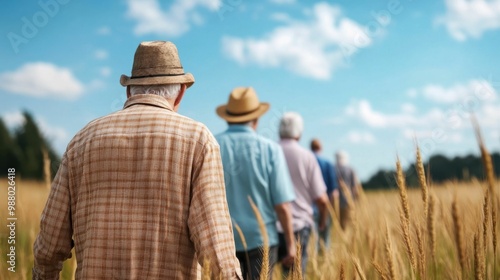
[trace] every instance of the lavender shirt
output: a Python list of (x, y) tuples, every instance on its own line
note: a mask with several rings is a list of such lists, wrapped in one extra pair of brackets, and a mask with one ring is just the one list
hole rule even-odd
[[(326, 188), (319, 165), (314, 154), (310, 151), (300, 146), (296, 140), (288, 139), (280, 140), (280, 144), (283, 150), (294, 187), (296, 198), (292, 203), (293, 227), (294, 232), (302, 229), (305, 227), (314, 227), (312, 203), (317, 199), (326, 193)], [(278, 231), (283, 232), (279, 225)]]

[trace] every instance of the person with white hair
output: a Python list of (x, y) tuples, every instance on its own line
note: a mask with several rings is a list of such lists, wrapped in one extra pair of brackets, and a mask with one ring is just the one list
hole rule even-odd
[[(320, 216), (319, 223), (319, 231), (324, 230), (326, 226), (328, 198), (326, 192), (327, 188), (323, 179), (320, 167), (314, 154), (310, 151), (300, 146), (298, 142), (300, 140), (304, 127), (302, 118), (299, 114), (292, 112), (284, 114), (280, 122), (279, 132), (281, 140), (280, 144), (283, 150), (294, 187), (296, 198), (292, 203), (293, 229), (296, 238), (300, 241), (302, 248), (302, 261), (301, 265), (304, 276), (307, 262), (307, 247), (311, 230), (315, 225), (313, 214), (313, 203), (317, 204)], [(281, 252), (280, 256), (285, 254), (284, 246)], [(284, 271), (286, 275), (288, 271), (285, 267)]]
[[(358, 198), (358, 188), (359, 182), (355, 172), (349, 164), (349, 155), (344, 151), (340, 150), (335, 153), (336, 162), (335, 167), (335, 171), (337, 179), (339, 195), (340, 221), (341, 227), (344, 231), (350, 222), (351, 218), (351, 209), (347, 199), (348, 194), (355, 202)], [(349, 194), (344, 193), (344, 190), (348, 190)], [(340, 185), (344, 184), (345, 188)]]
[(215, 277), (225, 279), (241, 279), (241, 270), (236, 254), (231, 220), (225, 193), (224, 177), (219, 145), (205, 125), (177, 113), (185, 92), (195, 81), (192, 74), (184, 72), (176, 46), (170, 41), (141, 42), (135, 53), (131, 76), (122, 75), (119, 83), (126, 88), (127, 99), (122, 110), (92, 121), (70, 141), (52, 185), (49, 196), (41, 217), (40, 230), (33, 248), (34, 260), (33, 279), (58, 279), (64, 261), (70, 256), (73, 248), (77, 258), (76, 279), (197, 279), (198, 264), (205, 265), (208, 260), (211, 267), (205, 267)]

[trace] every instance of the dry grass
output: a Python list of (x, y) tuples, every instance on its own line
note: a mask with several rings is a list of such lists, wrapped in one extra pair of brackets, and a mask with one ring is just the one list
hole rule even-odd
[[(349, 230), (344, 232), (339, 229), (338, 218), (334, 216), (331, 244), (323, 256), (317, 255), (309, 259), (306, 279), (359, 279), (352, 256), (358, 260), (366, 279), (426, 279), (413, 274), (406, 256), (407, 252), (401, 233), (398, 209), (400, 193), (393, 191), (366, 192), (367, 204), (358, 204), (356, 213), (358, 235)], [(434, 261), (426, 261), (424, 274), (427, 279), (460, 279), (462, 275), (455, 249), (454, 230), (451, 207), (455, 192), (455, 203), (460, 211), (458, 218), (463, 226), (464, 249), (467, 253), (465, 262), (471, 264), (462, 279), (474, 279), (476, 274), (474, 269), (474, 237), (478, 228), (482, 229), (484, 220), (484, 185), (469, 183), (450, 183), (440, 186), (435, 186), (429, 196), (429, 210), (427, 227), (418, 221), (423, 221), (424, 211), (422, 203), (421, 190), (415, 189), (407, 189), (408, 204), (412, 211), (415, 227), (419, 226), (422, 231), (421, 235), (426, 236), (430, 245), (425, 248), (426, 254)], [(21, 181), (18, 184), (18, 203), (20, 207), (17, 213), (19, 221), (18, 232), (18, 272), (11, 274), (2, 267), (0, 279), (31, 279), (31, 269), (33, 261), (32, 245), (39, 229), (39, 218), (48, 194), (44, 183), (25, 182)], [(500, 271), (500, 262), (493, 261), (493, 252), (492, 239), (478, 241), (482, 248), (485, 242), (489, 242), (486, 252), (480, 252), (480, 259), (485, 260), (484, 279), (494, 279), (494, 273)], [(61, 279), (71, 279), (74, 268), (73, 264), (67, 261)], [(0, 231), (0, 248), (6, 248), (6, 230), (2, 227)], [(6, 192), (1, 192), (0, 197), (0, 209), (6, 209)], [(280, 279), (280, 269), (276, 268), (273, 274), (273, 279)], [(6, 221), (5, 211), (0, 211), (0, 220)], [(351, 251), (353, 238), (358, 245), (355, 251)], [(378, 270), (372, 262), (375, 255), (377, 260)], [(489, 232), (491, 237), (493, 223), (490, 222)], [(0, 260), (5, 263), (5, 257), (2, 253)], [(0, 184), (5, 185), (6, 181), (0, 179)], [(411, 232), (418, 240), (418, 234)], [(311, 242), (309, 248), (314, 247)], [(418, 250), (420, 255), (420, 245)]]
[[(463, 183), (451, 182), (430, 188), (428, 183), (418, 189), (407, 189), (401, 163), (396, 161), (398, 190), (366, 192), (360, 200), (351, 203), (355, 204), (352, 225), (345, 231), (341, 230), (338, 219), (338, 210), (328, 207), (333, 223), (330, 245), (323, 254), (316, 254), (315, 247), (316, 238), (311, 238), (308, 248), (309, 257), (306, 279), (496, 279), (500, 271), (500, 263), (497, 259), (498, 207), (498, 182), (491, 174), (492, 166), (488, 160), (488, 153), (481, 141), (480, 148), (485, 168), (486, 180), (482, 182), (478, 180)], [(5, 265), (1, 266), (0, 279), (31, 279), (31, 269), (33, 264), (32, 247), (39, 228), (39, 218), (48, 195), (48, 191), (45, 183), (27, 182), (17, 180), (17, 205), (16, 214), (18, 218), (17, 231), (17, 271), (13, 273), (7, 271)], [(73, 259), (64, 263), (61, 279), (73, 279), (77, 262)], [(288, 279), (302, 279), (302, 274), (299, 256)], [(0, 246), (2, 253), (7, 247), (7, 228), (3, 225), (0, 229)], [(209, 279), (211, 275), (207, 259), (201, 274), (204, 279)], [(427, 183), (423, 168), (417, 165), (420, 184)], [(0, 209), (6, 209), (6, 190), (0, 193)], [(272, 279), (282, 279), (281, 270), (278, 266), (274, 271)], [(0, 220), (6, 221), (6, 211), (0, 211)], [(269, 271), (265, 264), (262, 279), (266, 279)], [(261, 231), (266, 236), (264, 223), (260, 217)], [(1, 254), (0, 260), (4, 265), (6, 261), (6, 254)], [(254, 211), (258, 220), (260, 215), (258, 209), (254, 207)], [(6, 180), (0, 180), (1, 185), (6, 186)], [(264, 251), (266, 264), (269, 257)], [(241, 235), (241, 231), (236, 225), (236, 231)], [(299, 245), (297, 252), (298, 257), (301, 249)], [(476, 131), (479, 141), (480, 133)]]

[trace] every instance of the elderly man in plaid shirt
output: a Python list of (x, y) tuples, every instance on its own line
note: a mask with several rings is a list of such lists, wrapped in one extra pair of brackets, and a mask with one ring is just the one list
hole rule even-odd
[(176, 113), (186, 89), (194, 83), (194, 78), (182, 68), (175, 45), (169, 42), (145, 42), (140, 44), (136, 52), (131, 77), (122, 76), (120, 81), (123, 86), (127, 86), (127, 100), (122, 110), (91, 122), (76, 135), (68, 145), (41, 218), (40, 232), (34, 244), (33, 279), (58, 279), (63, 261), (69, 257), (71, 249), (75, 247), (77, 263), (76, 279), (192, 279), (197, 277), (197, 265), (209, 261), (212, 275), (224, 279), (241, 279), (239, 263), (236, 257), (231, 221), (226, 200), (223, 171), (218, 144), (210, 132), (204, 125)]

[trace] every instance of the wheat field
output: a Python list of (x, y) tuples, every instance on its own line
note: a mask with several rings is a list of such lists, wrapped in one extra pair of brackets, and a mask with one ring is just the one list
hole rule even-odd
[[(483, 180), (474, 179), (468, 182), (450, 182), (440, 185), (434, 185), (426, 178), (418, 146), (415, 155), (420, 188), (410, 189), (406, 187), (403, 171), (398, 158), (396, 164), (398, 189), (380, 191), (362, 192), (358, 201), (348, 200), (352, 207), (352, 224), (345, 232), (340, 229), (338, 218), (338, 210), (331, 206), (329, 210), (333, 223), (329, 248), (324, 248), (324, 254), (318, 254), (316, 247), (317, 237), (313, 234), (308, 247), (308, 263), (304, 279), (500, 279), (500, 260), (498, 256), (498, 213), (500, 209), (499, 183), (495, 178), (490, 156), (482, 140), (478, 128), (476, 131), (486, 176)], [(46, 182), (29, 182), (17, 178), (16, 229), (16, 272), (10, 272), (7, 267), (9, 244), (7, 244), (9, 233), (8, 226), (0, 225), (0, 234), (1, 262), (0, 279), (31, 279), (31, 269), (33, 265), (32, 246), (39, 228), (39, 219), (47, 198), (49, 190)], [(1, 179), (2, 191), (0, 195), (0, 220), (7, 224), (7, 179)], [(73, 258), (64, 263), (61, 279), (73, 279), (77, 261)], [(281, 269), (277, 266), (273, 272), (272, 279), (282, 279)], [(301, 279), (302, 271), (292, 271), (288, 279)], [(202, 272), (203, 279), (210, 279), (210, 270), (206, 264)], [(255, 214), (259, 217), (258, 209), (254, 207)], [(267, 278), (264, 274), (261, 279)]]
[[(493, 242), (493, 223), (491, 219), (492, 207), (487, 210), (488, 219), (484, 220), (484, 197), (488, 190), (485, 184), (476, 180), (468, 183), (449, 182), (443, 185), (430, 187), (428, 217), (425, 218), (422, 190), (416, 189), (407, 189), (407, 197), (410, 219), (408, 231), (402, 229), (400, 210), (402, 208), (399, 190), (368, 192), (355, 204), (353, 225), (343, 233), (336, 221), (332, 229), (330, 246), (322, 256), (318, 255), (311, 243), (306, 279), (500, 279), (500, 261), (494, 257)], [(17, 259), (16, 272), (10, 272), (5, 265), (7, 258), (6, 254), (8, 230), (6, 226), (2, 226), (0, 232), (0, 249), (2, 247), (0, 279), (31, 279), (31, 270), (33, 262), (32, 246), (39, 228), (39, 218), (49, 192), (44, 183), (17, 181), (17, 212), (18, 222), (16, 235)], [(65, 264), (61, 279), (72, 279), (75, 264), (74, 260), (67, 260)], [(6, 192), (0, 194), (0, 209), (7, 209)], [(405, 231), (413, 249), (410, 255), (405, 240)], [(279, 268), (274, 270), (273, 279), (281, 279)], [(6, 223), (6, 211), (1, 210), (0, 219)], [(0, 184), (6, 187), (6, 180), (1, 180)], [(314, 234), (310, 241), (316, 242)], [(496, 235), (499, 229), (496, 222)], [(456, 223), (460, 232), (458, 235)]]

